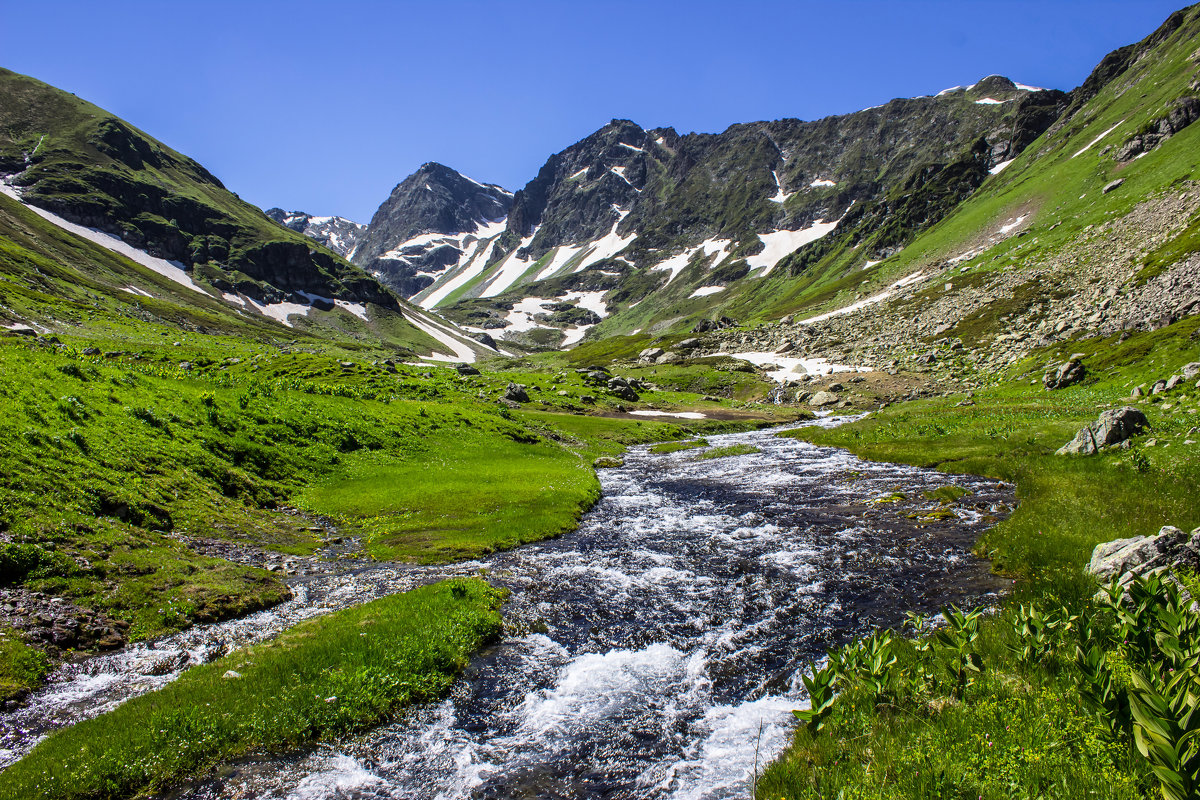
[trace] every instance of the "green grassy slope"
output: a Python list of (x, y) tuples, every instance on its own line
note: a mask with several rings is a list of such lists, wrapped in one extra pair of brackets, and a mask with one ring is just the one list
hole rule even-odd
[(224, 290), (234, 289), (259, 297), (298, 290), (395, 306), (395, 298), (359, 269), (300, 234), (274, 223), (255, 207), (241, 200), (203, 167), (100, 108), (35, 79), (0, 68), (0, 173), (14, 175), (13, 183), (26, 188), (25, 199), (79, 223), (112, 231), (137, 247), (193, 267), (198, 275)]

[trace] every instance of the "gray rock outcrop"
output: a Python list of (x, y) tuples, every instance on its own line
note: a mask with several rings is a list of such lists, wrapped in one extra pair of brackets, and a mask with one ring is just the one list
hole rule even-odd
[(1149, 423), (1144, 413), (1135, 408), (1127, 406), (1121, 408), (1107, 410), (1101, 413), (1097, 421), (1079, 430), (1074, 438), (1055, 453), (1058, 455), (1093, 455), (1101, 448), (1119, 444), (1149, 428)]
[(1149, 536), (1139, 536), (1102, 543), (1094, 548), (1087, 571), (1102, 581), (1109, 581), (1116, 577), (1122, 585), (1127, 583), (1136, 576), (1144, 576), (1152, 572), (1182, 567), (1195, 568), (1200, 565), (1200, 527), (1189, 534), (1173, 526), (1163, 526), (1156, 535)]
[(1055, 369), (1047, 372), (1043, 377), (1043, 385), (1048, 390), (1060, 389), (1077, 383), (1086, 377), (1087, 372), (1082, 362), (1074, 357), (1065, 362)]

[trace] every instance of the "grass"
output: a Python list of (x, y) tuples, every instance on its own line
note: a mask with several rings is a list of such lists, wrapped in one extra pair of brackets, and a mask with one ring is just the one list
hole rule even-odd
[[(1130, 386), (1170, 373), (1200, 355), (1195, 323), (1180, 323), (1156, 332), (1066, 344), (1087, 353), (1092, 376), (1087, 383), (1052, 393), (1029, 381), (1055, 353), (1039, 353), (1014, 366), (999, 384), (975, 393), (974, 406), (957, 406), (958, 396), (892, 406), (852, 425), (832, 429), (804, 428), (787, 434), (816, 443), (846, 447), (861, 457), (934, 467), (947, 472), (978, 474), (1015, 482), (1019, 505), (1008, 519), (983, 534), (975, 550), (992, 560), (993, 569), (1015, 580), (1007, 611), (982, 623), (978, 649), (984, 669), (961, 696), (947, 689), (906, 689), (883, 703), (860, 687), (846, 687), (822, 732), (801, 725), (783, 756), (763, 772), (757, 784), (758, 798), (1055, 797), (1133, 798), (1149, 796), (1148, 766), (1078, 700), (1079, 672), (1069, 651), (1033, 665), (1020, 661), (1008, 617), (1019, 603), (1032, 603), (1043, 609), (1088, 609), (1097, 583), (1082, 571), (1096, 543), (1155, 532), (1166, 523), (1188, 530), (1200, 525), (1194, 487), (1200, 484), (1200, 449), (1182, 443), (1197, 421), (1195, 390), (1187, 386), (1143, 406), (1154, 429), (1134, 439), (1134, 449), (1074, 458), (1052, 454), (1083, 424), (1096, 418), (1101, 408), (1125, 404)], [(900, 640), (898, 669), (915, 669), (928, 638)], [(952, 501), (957, 494), (942, 487), (927, 494), (929, 500)], [(1150, 437), (1169, 442), (1169, 448), (1143, 446)]]
[[(59, 731), (40, 743), (30, 754), (0, 774), (0, 798), (16, 800), (125, 797), (170, 789), (187, 776), (199, 774), (218, 762), (265, 749), (279, 749), (361, 731), (386, 720), (405, 705), (441, 698), (467, 663), (470, 653), (499, 634), (502, 592), (477, 579), (454, 579), (384, 598), (298, 625), (273, 640), (193, 669), (159, 691), (137, 697), (102, 716)], [(231, 670), (241, 677), (222, 677)]]
[(427, 454), (402, 459), (371, 453), (348, 458), (335, 475), (308, 488), (297, 501), (306, 509), (334, 517), (348, 531), (363, 531), (366, 551), (376, 558), (426, 563), (474, 557), (573, 530), (583, 512), (599, 498), (600, 488), (593, 470), (573, 454), (553, 444), (477, 438), (472, 442), (469, 432), (461, 432), (453, 438), (434, 439)]
[(745, 455), (761, 452), (759, 448), (746, 444), (734, 444), (732, 445), (713, 447), (697, 455), (698, 459), (706, 460), (732, 456)]
[(44, 653), (23, 643), (16, 632), (4, 625), (0, 630), (0, 701), (18, 697), (37, 687), (50, 669), (50, 662)]

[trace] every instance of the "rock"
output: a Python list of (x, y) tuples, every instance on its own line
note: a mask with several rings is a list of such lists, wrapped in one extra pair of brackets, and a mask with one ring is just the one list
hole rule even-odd
[(839, 399), (836, 394), (826, 391), (817, 391), (808, 401), (809, 405), (815, 407), (820, 407), (837, 403)]
[(661, 348), (657, 347), (651, 347), (643, 350), (639, 353), (639, 360), (648, 361), (654, 361), (664, 354), (665, 351)]
[(582, 395), (580, 398), (580, 402), (587, 404), (596, 404), (596, 398), (591, 395)]
[(1124, 178), (1119, 178), (1105, 185), (1102, 190), (1102, 194), (1108, 194), (1121, 186), (1124, 182)]
[(469, 364), (464, 363), (456, 365), (455, 369), (458, 374), (462, 376), (477, 376), (481, 374), (477, 368)]
[(1172, 375), (1166, 380), (1165, 391), (1170, 391), (1176, 388), (1183, 383), (1184, 379), (1179, 375)]
[(82, 355), (89, 356), (95, 356), (100, 354), (100, 349), (93, 347), (89, 347), (82, 350)]
[(681, 341), (675, 346), (679, 349), (684, 350), (690, 350), (699, 347), (702, 343), (701, 339), (692, 337)]
[(1185, 380), (1189, 380), (1194, 377), (1200, 374), (1200, 362), (1190, 362), (1181, 369), (1180, 373)]
[(608, 468), (619, 468), (624, 466), (623, 460), (616, 457), (604, 456), (596, 459), (593, 463), (593, 467), (597, 469)]
[(489, 334), (485, 332), (480, 332), (471, 337), (476, 341), (494, 350), (498, 349), (495, 339)]
[(521, 403), (525, 403), (530, 401), (525, 385), (510, 382), (507, 386), (502, 399), (512, 402)]
[(1047, 372), (1043, 377), (1044, 387), (1048, 390), (1057, 390), (1078, 383), (1087, 375), (1085, 366), (1074, 355), (1070, 360), (1060, 365), (1057, 369)]
[(1151, 394), (1156, 395), (1166, 390), (1166, 380), (1157, 380), (1153, 385), (1151, 389)]
[(630, 402), (637, 402), (640, 398), (636, 391), (627, 384), (610, 387), (611, 394), (617, 397)]
[(1178, 528), (1164, 525), (1155, 536), (1140, 536), (1099, 544), (1094, 550), (1087, 569), (1089, 573), (1104, 581), (1127, 574), (1142, 575), (1159, 568), (1175, 566), (1182, 562), (1191, 564), (1200, 559), (1200, 533), (1193, 533), (1190, 537)]
[(1134, 399), (1140, 398), (1144, 396), (1147, 388), (1145, 384), (1142, 384), (1133, 388), (1130, 397)]
[(668, 364), (680, 362), (684, 360), (680, 354), (673, 351), (668, 351), (656, 359), (654, 363), (661, 364)]
[(1094, 435), (1090, 427), (1084, 427), (1078, 431), (1075, 437), (1068, 443), (1057, 450), (1055, 455), (1094, 455), (1098, 450)]
[(1101, 413), (1097, 422), (1094, 426), (1096, 445), (1101, 446), (1108, 446), (1117, 444), (1149, 428), (1149, 423), (1144, 413), (1137, 409), (1127, 406), (1121, 408), (1107, 410)]

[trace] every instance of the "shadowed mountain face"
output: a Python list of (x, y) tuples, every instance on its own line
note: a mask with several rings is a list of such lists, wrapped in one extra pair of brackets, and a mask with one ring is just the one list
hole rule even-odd
[(389, 197), (375, 213), (352, 256), (353, 260), (404, 294), (411, 296), (432, 282), (430, 275), (457, 262), (466, 246), (460, 236), (455, 241), (444, 241), (430, 234), (441, 234), (453, 237), (463, 234), (473, 234), (480, 229), (504, 220), (512, 203), (512, 194), (497, 186), (481, 184), (441, 164), (429, 162), (396, 186)]

